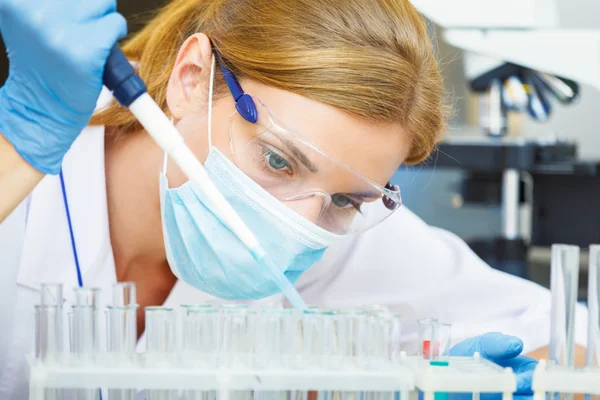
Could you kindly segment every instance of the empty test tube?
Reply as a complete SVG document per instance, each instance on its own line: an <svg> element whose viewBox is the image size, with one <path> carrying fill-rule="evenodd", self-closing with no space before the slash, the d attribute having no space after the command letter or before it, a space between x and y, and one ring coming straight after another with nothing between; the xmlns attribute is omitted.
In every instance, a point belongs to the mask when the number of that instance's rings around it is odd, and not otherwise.
<svg viewBox="0 0 600 400"><path fill-rule="evenodd" d="M292 310L288 308L263 308L257 318L256 324L255 361L254 365L258 368L285 368L293 364L290 356L296 339L295 335ZM288 400L288 391L254 391L254 400Z"/></svg>
<svg viewBox="0 0 600 400"><path fill-rule="evenodd" d="M260 368L277 367L285 367L290 365L290 353L296 340L292 317L292 309L276 309L268 308L262 310L257 319L256 334L255 365Z"/></svg>
<svg viewBox="0 0 600 400"><path fill-rule="evenodd" d="M150 307L145 307L145 330L146 336L147 354L166 356L175 351L176 344L175 333L175 313L173 308L152 306Z"/></svg>
<svg viewBox="0 0 600 400"><path fill-rule="evenodd" d="M214 368L217 366L218 334L218 313L219 309L211 305L205 304L187 304L181 305L182 311L182 326L183 330L182 341L182 352L183 362L189 367L206 366ZM186 390L183 396L185 400L216 400L216 391Z"/></svg>
<svg viewBox="0 0 600 400"><path fill-rule="evenodd" d="M338 343L338 350L343 364L351 364L365 355L364 340L367 311L363 310L338 310L335 316L335 320Z"/></svg>
<svg viewBox="0 0 600 400"><path fill-rule="evenodd" d="M336 324L337 312L333 310L313 308L304 310L303 317L303 330L302 334L303 350L303 363L305 368L318 368L329 369L338 368L342 365L336 362L336 355L339 354L336 328L340 326ZM316 400L331 400L334 394L332 391L318 391L316 394ZM308 392L304 391L300 393L303 400L310 399Z"/></svg>
<svg viewBox="0 0 600 400"><path fill-rule="evenodd" d="M253 355L255 336L255 326L256 312L248 308L248 306L243 304L225 304L220 307L220 325L221 338L219 346L220 351L219 355L220 357L219 362L221 366L231 367L246 366L251 365ZM232 391L229 395L230 400L250 400L252 397L252 391L246 390Z"/></svg>
<svg viewBox="0 0 600 400"><path fill-rule="evenodd" d="M145 308L145 328L147 350L146 355L146 360L149 366L164 366L169 364L172 356L176 349L175 328L176 316L172 308L151 306ZM147 400L169 400L177 398L176 390L170 389L154 389L145 391Z"/></svg>
<svg viewBox="0 0 600 400"><path fill-rule="evenodd" d="M133 306L137 306L136 293L136 288L135 283L131 282L119 282L113 285L112 298L113 306L119 307Z"/></svg>
<svg viewBox="0 0 600 400"><path fill-rule="evenodd" d="M40 287L41 301L40 305L45 306L53 306L62 307L63 303L63 289L62 284L58 283L43 283Z"/></svg>
<svg viewBox="0 0 600 400"><path fill-rule="evenodd" d="M98 350L97 339L98 336L95 311L92 305L72 305L71 330L71 351L76 354L81 361L91 361L93 357Z"/></svg>
<svg viewBox="0 0 600 400"><path fill-rule="evenodd" d="M63 311L62 307L63 303L62 284L54 284L46 283L41 285L40 292L40 305L35 307L36 331L36 358L43 362L56 362L63 349Z"/></svg>
<svg viewBox="0 0 600 400"><path fill-rule="evenodd" d="M111 306L107 306L107 315L108 335L107 342L108 352L117 353L121 355L132 355L135 351L137 340L137 317L136 319L137 306L117 307Z"/></svg>
<svg viewBox="0 0 600 400"><path fill-rule="evenodd" d="M292 339L290 343L289 360L289 366L292 368L303 368L303 321L304 311L299 310L291 307L291 319Z"/></svg>
<svg viewBox="0 0 600 400"><path fill-rule="evenodd" d="M367 316L365 330L365 348L366 350L365 359L366 364L364 366L368 368L379 368L387 356L386 345L389 341L390 322L391 322L390 314L385 313L383 314L376 314Z"/></svg>
<svg viewBox="0 0 600 400"><path fill-rule="evenodd" d="M107 307L107 346L108 352L113 354L115 363L126 364L133 363L137 341L137 310L138 306L135 302L135 284L128 282L113 284L113 305ZM137 397L137 389L108 389L109 400L135 400Z"/></svg>
<svg viewBox="0 0 600 400"><path fill-rule="evenodd" d="M220 311L220 331L222 336L219 345L221 358L219 361L222 365L233 366L231 365L248 364L253 338L252 330L254 321L251 320L253 311L248 309L247 305L233 304L228 305L222 305Z"/></svg>
<svg viewBox="0 0 600 400"><path fill-rule="evenodd" d="M303 323L303 344L304 362L306 366L310 366L328 368L336 367L333 357L336 353L335 344L336 346L334 327L334 318L335 312L331 310L313 309L304 310Z"/></svg>
<svg viewBox="0 0 600 400"><path fill-rule="evenodd" d="M575 310L577 298L579 267L579 247L568 245L553 245L551 256L551 324L549 358L551 362L564 366L570 367L574 366L574 336Z"/></svg>
<svg viewBox="0 0 600 400"><path fill-rule="evenodd" d="M218 343L218 309L210 305L182 305L182 325L183 331L182 342L182 346L184 361L191 365L207 365L212 367L216 367Z"/></svg>
<svg viewBox="0 0 600 400"><path fill-rule="evenodd" d="M418 355L423 357L426 360L435 360L443 356L449 355L449 353L451 342L451 324L439 322L437 319L420 319L418 322L418 338L419 348Z"/></svg>
<svg viewBox="0 0 600 400"><path fill-rule="evenodd" d="M63 328L62 307L43 305L35 305L36 334L36 359L45 363L54 363L59 361L60 354L62 353L63 339Z"/></svg>
<svg viewBox="0 0 600 400"><path fill-rule="evenodd" d="M348 310L337 310L334 320L336 337L337 341L336 349L338 353L334 360L339 361L342 367L346 366L363 367L366 365L365 357L367 351L365 339L367 315L369 310L365 309L353 309ZM363 392L353 391L336 392L331 393L333 399L346 400L352 400L365 399L367 394Z"/></svg>
<svg viewBox="0 0 600 400"><path fill-rule="evenodd" d="M588 340L586 357L586 361L587 366L595 368L600 368L600 245L593 245L589 248L588 305Z"/></svg>
<svg viewBox="0 0 600 400"><path fill-rule="evenodd" d="M388 337L389 341L388 346L388 359L394 363L398 363L401 361L402 337L402 323L403 319L401 314L393 314L391 318L389 326L389 333Z"/></svg>
<svg viewBox="0 0 600 400"><path fill-rule="evenodd" d="M97 353L100 349L100 339L99 335L100 321L100 288L74 287L74 304L71 323L72 328L71 336L71 340L74 340L74 332L73 328L76 326L85 330L89 342L89 346L84 346L83 350L87 352ZM76 313L75 307L81 307ZM86 315L91 312L91 316ZM89 307L90 311L85 307Z"/></svg>
<svg viewBox="0 0 600 400"><path fill-rule="evenodd" d="M367 315L364 328L365 332L364 340L365 358L366 366L372 368L378 368L381 364L389 355L390 337L393 314L388 307L381 305L372 305L365 308Z"/></svg>
<svg viewBox="0 0 600 400"><path fill-rule="evenodd" d="M100 289L95 287L76 287L72 290L74 291L75 304L82 306L91 306L95 309L98 309L100 305L99 303Z"/></svg>
<svg viewBox="0 0 600 400"><path fill-rule="evenodd" d="M93 305L73 305L70 317L71 345L71 351L77 364L83 367L88 366L93 363L98 350L98 335L97 312ZM95 400L99 398L100 393L99 389L74 389L71 391L73 399L84 400Z"/></svg>
<svg viewBox="0 0 600 400"><path fill-rule="evenodd" d="M35 319L36 337L35 344L36 360L43 363L50 365L60 362L63 350L64 337L63 334L63 305L62 284L43 283L40 288L40 305L35 305ZM47 388L43 390L45 398L49 400L53 400L62 398L64 393L62 389Z"/></svg>

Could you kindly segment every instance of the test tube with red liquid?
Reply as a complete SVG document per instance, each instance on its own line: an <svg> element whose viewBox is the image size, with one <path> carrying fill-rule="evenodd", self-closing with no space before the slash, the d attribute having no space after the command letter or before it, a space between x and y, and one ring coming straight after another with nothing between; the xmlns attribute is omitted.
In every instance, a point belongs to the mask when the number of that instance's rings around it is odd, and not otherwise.
<svg viewBox="0 0 600 400"><path fill-rule="evenodd" d="M422 319L418 321L418 338L419 342L418 355L422 357L426 360L435 360L449 355L451 339L451 324L441 322L436 319Z"/></svg>

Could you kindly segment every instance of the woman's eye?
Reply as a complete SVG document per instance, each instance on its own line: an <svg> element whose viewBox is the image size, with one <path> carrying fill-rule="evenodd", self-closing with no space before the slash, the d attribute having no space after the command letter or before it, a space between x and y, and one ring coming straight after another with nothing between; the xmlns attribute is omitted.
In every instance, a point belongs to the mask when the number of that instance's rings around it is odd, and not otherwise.
<svg viewBox="0 0 600 400"><path fill-rule="evenodd" d="M287 169L291 170L291 167L288 161L279 155L271 151L266 151L265 154L266 159L270 167L276 170L280 170Z"/></svg>
<svg viewBox="0 0 600 400"><path fill-rule="evenodd" d="M340 208L347 208L348 206L352 206L356 208L358 211L360 208L360 203L347 196L343 194L335 194L331 196L332 201L334 205Z"/></svg>

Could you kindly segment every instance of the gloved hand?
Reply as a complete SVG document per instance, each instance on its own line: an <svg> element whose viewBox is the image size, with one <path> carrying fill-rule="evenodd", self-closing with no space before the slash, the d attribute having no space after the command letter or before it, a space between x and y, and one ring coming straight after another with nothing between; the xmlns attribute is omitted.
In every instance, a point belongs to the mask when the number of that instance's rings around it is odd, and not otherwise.
<svg viewBox="0 0 600 400"><path fill-rule="evenodd" d="M489 333L465 340L454 346L450 351L450 356L472 356L475 352L479 352L481 356L503 367L511 367L516 375L517 381L517 389L515 393L515 399L531 399L533 394L531 387L533 372L537 365L537 361L529 357L520 355L523 348L523 343L519 338L495 332ZM481 399L499 399L501 395L485 395L481 394Z"/></svg>
<svg viewBox="0 0 600 400"><path fill-rule="evenodd" d="M116 12L116 0L0 0L0 33L5 43L10 63L8 80L0 90L0 131L13 145L21 156L35 168L45 173L56 174L60 171L63 157L91 117L102 87L103 70L110 51L116 41L126 35L126 20Z"/></svg>

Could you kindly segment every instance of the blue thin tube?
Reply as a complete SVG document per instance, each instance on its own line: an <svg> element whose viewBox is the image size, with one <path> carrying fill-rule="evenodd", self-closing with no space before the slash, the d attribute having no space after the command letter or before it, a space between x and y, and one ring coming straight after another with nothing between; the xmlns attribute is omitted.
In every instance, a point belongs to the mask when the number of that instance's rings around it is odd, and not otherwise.
<svg viewBox="0 0 600 400"><path fill-rule="evenodd" d="M73 230L70 213L63 173L62 168L59 174L61 185L62 195L66 213L69 230L72 249L73 254L76 267L77 278L78 284L82 288L83 284L82 276L78 256Z"/></svg>

